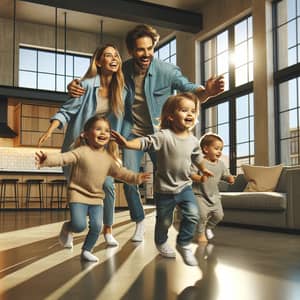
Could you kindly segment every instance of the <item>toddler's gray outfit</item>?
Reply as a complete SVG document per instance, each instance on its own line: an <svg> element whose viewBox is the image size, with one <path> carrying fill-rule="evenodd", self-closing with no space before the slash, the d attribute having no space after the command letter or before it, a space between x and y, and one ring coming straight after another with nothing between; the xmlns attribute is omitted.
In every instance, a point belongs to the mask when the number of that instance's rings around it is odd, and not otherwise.
<svg viewBox="0 0 300 300"><path fill-rule="evenodd" d="M224 215L221 201L221 197L219 191L218 184L220 180L227 180L228 177L231 176L223 161L219 160L216 162L211 162L206 159L203 160L203 166L213 173L214 175L213 177L209 177L206 182L202 183L197 182L193 182L193 191L196 197L199 206L200 220L197 229L198 233L203 233L206 227L212 229L222 220ZM200 174L198 170L194 166L192 172Z"/></svg>

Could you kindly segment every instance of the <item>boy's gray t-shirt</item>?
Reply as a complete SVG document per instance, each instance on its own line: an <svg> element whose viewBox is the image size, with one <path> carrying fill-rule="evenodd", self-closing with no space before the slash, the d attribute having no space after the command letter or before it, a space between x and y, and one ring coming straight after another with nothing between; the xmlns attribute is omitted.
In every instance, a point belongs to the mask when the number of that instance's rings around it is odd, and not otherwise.
<svg viewBox="0 0 300 300"><path fill-rule="evenodd" d="M155 176L155 180L154 189L156 193L167 193L176 194L182 191L187 186L192 185L192 181L190 177L191 171L191 164L194 163L199 164L202 158L198 139L191 134L187 137L178 137L175 133L168 129L163 129L153 134L140 138L141 144L141 150L146 151L155 151L157 154L157 168Z"/></svg>
<svg viewBox="0 0 300 300"><path fill-rule="evenodd" d="M219 191L218 184L221 180L226 180L228 176L230 176L229 170L226 167L223 161L219 160L215 163L211 162L206 159L203 159L202 162L204 168L206 168L214 174L212 177L208 177L207 181L203 183L197 182L193 182L193 190L195 194L200 196L207 200L207 203L211 205L215 203L220 200L220 195ZM191 172L200 174L197 168L193 166Z"/></svg>

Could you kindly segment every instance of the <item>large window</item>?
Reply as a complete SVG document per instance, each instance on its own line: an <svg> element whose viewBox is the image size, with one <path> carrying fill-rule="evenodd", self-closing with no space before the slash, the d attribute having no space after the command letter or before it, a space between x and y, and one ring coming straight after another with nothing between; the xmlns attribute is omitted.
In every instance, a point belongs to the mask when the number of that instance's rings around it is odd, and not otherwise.
<svg viewBox="0 0 300 300"><path fill-rule="evenodd" d="M19 87L66 92L66 85L74 78L78 78L84 75L90 63L90 56L77 55L68 53L66 54L53 51L24 47L20 47L19 52Z"/></svg>
<svg viewBox="0 0 300 300"><path fill-rule="evenodd" d="M287 165L296 165L300 164L300 83L300 0L283 0L274 3L274 22L275 58L275 71L274 75L275 87L275 104L277 116L275 119L276 125L276 156L277 162L281 162Z"/></svg>
<svg viewBox="0 0 300 300"><path fill-rule="evenodd" d="M155 50L154 56L159 59L173 64L176 65L176 40L175 38L162 45Z"/></svg>
<svg viewBox="0 0 300 300"><path fill-rule="evenodd" d="M202 107L202 133L210 131L217 133L223 138L224 142L223 160L225 161L233 174L239 173L242 164L254 164L254 142L253 87L253 44L252 17L249 16L226 29L205 41L201 44L202 70L202 77L205 81L213 75L223 75L225 79L225 92L213 99L205 103Z"/></svg>

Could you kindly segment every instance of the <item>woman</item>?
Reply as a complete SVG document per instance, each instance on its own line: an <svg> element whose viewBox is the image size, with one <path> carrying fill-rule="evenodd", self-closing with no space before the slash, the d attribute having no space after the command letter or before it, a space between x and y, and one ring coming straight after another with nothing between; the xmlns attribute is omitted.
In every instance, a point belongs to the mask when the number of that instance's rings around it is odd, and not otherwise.
<svg viewBox="0 0 300 300"><path fill-rule="evenodd" d="M122 70L122 62L117 48L111 44L106 44L105 46L96 49L92 58L91 63L86 73L82 78L81 85L86 91L81 97L68 99L51 119L51 123L46 133L40 137L38 145L42 145L51 135L56 128L62 129L67 123L68 124L62 148L62 152L67 152L83 129L85 122L96 113L100 113L104 117L108 118L113 129L117 131L121 130L124 109L123 104L124 80ZM103 187L105 192L104 207L104 216L103 220L104 224L103 232L106 241L109 246L117 246L118 244L112 234L112 229L114 209L114 202L115 198L114 183L112 177L107 177ZM63 172L68 180L70 169L66 167Z"/></svg>

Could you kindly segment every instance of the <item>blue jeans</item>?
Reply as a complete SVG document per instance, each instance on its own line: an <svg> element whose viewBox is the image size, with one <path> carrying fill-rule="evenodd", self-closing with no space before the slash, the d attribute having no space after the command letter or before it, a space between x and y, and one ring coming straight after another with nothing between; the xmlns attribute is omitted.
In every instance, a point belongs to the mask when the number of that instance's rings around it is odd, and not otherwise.
<svg viewBox="0 0 300 300"><path fill-rule="evenodd" d="M105 193L105 197L103 201L104 202L103 213L103 224L111 227L114 221L114 214L115 196L114 178L107 176L105 181L103 185L103 189Z"/></svg>
<svg viewBox="0 0 300 300"><path fill-rule="evenodd" d="M129 185L124 182L124 190L130 213L130 218L131 216L132 221L138 222L144 219L145 217L143 206L141 200L140 194L137 185ZM127 149L123 148L123 162L125 167L135 172L140 172L141 161L144 155L145 151L139 151ZM148 152L151 160L154 166L156 165L156 156L155 152ZM135 138L138 136L132 134L126 139L130 140Z"/></svg>
<svg viewBox="0 0 300 300"><path fill-rule="evenodd" d="M155 196L157 212L155 228L155 242L158 246L166 242L168 238L168 229L172 224L174 210L177 204L181 208L182 219L179 228L179 232L177 236L177 242L180 246L184 246L190 243L193 239L197 224L199 220L199 210L191 186L184 188L180 193L176 194L164 194L156 193Z"/></svg>
<svg viewBox="0 0 300 300"><path fill-rule="evenodd" d="M89 230L83 245L82 249L85 250L91 251L96 243L98 238L101 231L103 215L103 205L91 205L80 203L70 203L69 205L70 209L71 219L68 227L71 232L79 233L85 230L87 225L86 222L86 216L90 217L89 218Z"/></svg>

